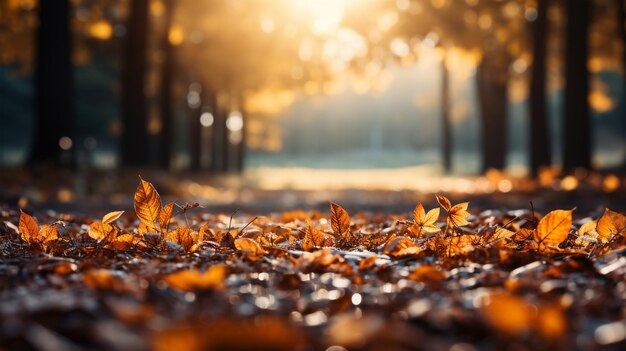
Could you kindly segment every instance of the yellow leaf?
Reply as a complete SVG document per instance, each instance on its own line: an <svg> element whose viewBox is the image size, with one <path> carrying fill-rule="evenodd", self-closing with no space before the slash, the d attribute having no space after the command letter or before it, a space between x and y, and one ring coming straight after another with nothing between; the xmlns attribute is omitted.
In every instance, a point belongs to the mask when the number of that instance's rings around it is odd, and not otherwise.
<svg viewBox="0 0 626 351"><path fill-rule="evenodd" d="M420 202L414 210L414 218L415 228L417 228L417 233L414 235L419 236L423 233L433 233L442 230L434 224L437 220L439 216L440 212L440 208L436 208L432 209L426 213L423 206Z"/></svg>
<svg viewBox="0 0 626 351"><path fill-rule="evenodd" d="M102 223L109 224L115 221L120 218L124 211L114 211L106 214L102 219Z"/></svg>
<svg viewBox="0 0 626 351"><path fill-rule="evenodd" d="M556 210L549 213L540 220L535 233L535 241L544 245L557 246L567 238L572 222L572 214L573 210Z"/></svg>
<svg viewBox="0 0 626 351"><path fill-rule="evenodd" d="M626 216L619 213L606 208L604 213L599 220L597 225L596 230L599 235L600 240L605 243L610 239L612 235L616 235L623 234L626 229Z"/></svg>
<svg viewBox="0 0 626 351"><path fill-rule="evenodd" d="M143 180L140 176L140 185L137 187L134 198L134 206L137 216L147 227L152 228L154 227L156 221L158 220L161 209L161 201L158 193L152 184Z"/></svg>
<svg viewBox="0 0 626 351"><path fill-rule="evenodd" d="M438 202L444 209L444 210L449 211L452 206L450 200L447 198L445 196L436 194L435 196Z"/></svg>
<svg viewBox="0 0 626 351"><path fill-rule="evenodd" d="M302 245L302 249L306 251L310 251L317 247L322 246L325 240L325 236L324 233L317 229L312 227L311 225L308 225Z"/></svg>
<svg viewBox="0 0 626 351"><path fill-rule="evenodd" d="M39 234L39 227L37 223L33 217L27 214L20 209L20 213L19 230L21 237L24 241L30 244L34 243Z"/></svg>
<svg viewBox="0 0 626 351"><path fill-rule="evenodd" d="M167 275L164 280L171 286L180 290L186 291L195 290L222 290L224 287L224 281L226 277L226 267L222 265L214 265L204 272L202 272L195 270L186 270L180 271Z"/></svg>
<svg viewBox="0 0 626 351"><path fill-rule="evenodd" d="M167 230L173 211L174 206L174 202L171 202L164 206L163 207L160 212L159 217L159 222L161 230Z"/></svg>
<svg viewBox="0 0 626 351"><path fill-rule="evenodd" d="M348 214L343 207L332 202L330 203L331 221L331 226L334 233L343 236L348 233L349 233L350 229L350 218Z"/></svg>
<svg viewBox="0 0 626 351"><path fill-rule="evenodd" d="M265 254L266 252L255 240L247 238L239 238L234 240L234 244L237 250L239 251L249 258L254 259L259 257Z"/></svg>

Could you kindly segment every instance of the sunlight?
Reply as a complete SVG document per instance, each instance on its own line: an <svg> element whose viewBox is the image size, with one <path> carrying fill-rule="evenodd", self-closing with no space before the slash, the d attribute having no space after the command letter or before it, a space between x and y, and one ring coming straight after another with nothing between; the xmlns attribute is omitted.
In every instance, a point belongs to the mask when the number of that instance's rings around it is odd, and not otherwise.
<svg viewBox="0 0 626 351"><path fill-rule="evenodd" d="M305 12L312 17L312 22L311 29L315 35L322 35L329 34L338 29L343 18L348 4L354 0L319 0L315 1L307 0L294 0L287 3L295 8L294 9Z"/></svg>

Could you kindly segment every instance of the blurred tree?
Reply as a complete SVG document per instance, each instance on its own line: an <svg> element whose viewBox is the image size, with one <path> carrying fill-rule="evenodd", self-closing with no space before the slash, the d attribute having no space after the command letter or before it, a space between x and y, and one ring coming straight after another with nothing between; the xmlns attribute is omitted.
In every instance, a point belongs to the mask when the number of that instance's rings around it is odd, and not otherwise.
<svg viewBox="0 0 626 351"><path fill-rule="evenodd" d="M147 107L145 98L144 87L146 75L147 56L148 18L148 0L132 0L130 4L130 11L126 25L127 30L124 57L124 64L122 80L122 91L121 102L122 108L123 130L121 140L121 155L122 163L127 166L138 166L147 164L150 159L149 155L147 121Z"/></svg>
<svg viewBox="0 0 626 351"><path fill-rule="evenodd" d="M173 88L176 65L175 60L174 49L170 40L169 35L172 28L172 23L174 8L175 7L174 0L163 0L164 8L163 31L160 45L163 56L163 61L161 67L161 81L160 104L161 126L159 141L159 167L170 170L173 150L174 127ZM192 157L192 164L196 158ZM194 126L197 130L199 126Z"/></svg>
<svg viewBox="0 0 626 351"><path fill-rule="evenodd" d="M587 65L589 55L588 42L589 13L591 4L590 0L582 0L578 1L566 1L565 5L567 18L565 64L565 79L564 134L563 169L571 172L577 168L591 169L591 131L590 114L588 101L589 91L589 71Z"/></svg>
<svg viewBox="0 0 626 351"><path fill-rule="evenodd" d="M31 152L30 161L34 163L47 162L58 164L71 162L71 157L66 159L61 157L63 152L71 153L74 136L73 129L72 82L70 19L70 7L69 0L61 0L57 1L39 1L39 27L37 32L36 75L36 116L34 146Z"/></svg>
<svg viewBox="0 0 626 351"><path fill-rule="evenodd" d="M537 176L541 167L551 166L551 155L549 139L546 98L547 50L547 30L548 22L547 13L549 0L538 0L536 9L537 13L537 17L534 22L531 22L533 37L532 45L533 51L533 60L531 70L530 97L530 126L529 130L530 136L530 152L529 156L530 166L530 172L533 177Z"/></svg>
<svg viewBox="0 0 626 351"><path fill-rule="evenodd" d="M441 88L440 97L441 95L440 103L442 122L442 133L443 131L442 140L442 150L443 168L446 173L449 173L452 169L452 123L450 113L450 107L449 70L447 66L446 54L444 51L441 64Z"/></svg>

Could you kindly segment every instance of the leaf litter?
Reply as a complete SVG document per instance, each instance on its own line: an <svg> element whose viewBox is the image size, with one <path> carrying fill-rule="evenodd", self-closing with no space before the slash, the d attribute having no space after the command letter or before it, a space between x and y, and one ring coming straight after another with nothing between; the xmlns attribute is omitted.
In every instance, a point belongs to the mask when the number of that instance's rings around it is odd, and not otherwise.
<svg viewBox="0 0 626 351"><path fill-rule="evenodd" d="M272 350L346 350L414 349L433 350L495 350L511 348L522 350L622 350L626 344L626 216L607 208L599 217L576 220L575 211L557 209L542 216L530 211L485 211L473 214L468 201L454 205L443 195L435 196L439 206L428 211L419 203L409 218L388 214L350 214L340 204L330 203L329 213L293 211L263 217L202 213L199 204L163 204L153 184L141 178L134 197L135 213L116 211L105 214L100 220L71 215L37 215L37 219L22 210L0 212L0 343L2 349L224 350L237 349Z"/></svg>

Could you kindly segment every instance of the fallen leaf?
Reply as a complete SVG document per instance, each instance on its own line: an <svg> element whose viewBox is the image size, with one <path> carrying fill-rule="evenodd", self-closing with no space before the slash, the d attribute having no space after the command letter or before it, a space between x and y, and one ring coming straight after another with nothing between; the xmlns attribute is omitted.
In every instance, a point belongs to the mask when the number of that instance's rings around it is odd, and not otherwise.
<svg viewBox="0 0 626 351"><path fill-rule="evenodd" d="M115 221L120 218L124 211L112 211L114 212L110 212L103 216L102 221L102 223L109 224Z"/></svg>
<svg viewBox="0 0 626 351"><path fill-rule="evenodd" d="M140 176L140 185L137 187L134 198L134 206L137 216L147 227L152 228L155 226L155 222L158 220L161 209L161 202L159 194L151 183L143 180Z"/></svg>
<svg viewBox="0 0 626 351"><path fill-rule="evenodd" d="M165 234L165 240L170 241L182 246L185 251L189 251L193 244L194 244L194 240L192 236L192 230L189 228L178 228Z"/></svg>
<svg viewBox="0 0 626 351"><path fill-rule="evenodd" d="M254 259L258 258L263 255L266 254L266 250L261 247L255 240L247 238L239 238L234 240L234 244L237 250L249 258Z"/></svg>
<svg viewBox="0 0 626 351"><path fill-rule="evenodd" d="M449 211L450 210L452 206L450 200L447 198L445 196L436 194L435 197L438 202L445 211Z"/></svg>
<svg viewBox="0 0 626 351"><path fill-rule="evenodd" d="M159 216L159 224L162 231L167 231L172 214L175 203L174 202L170 202L161 209Z"/></svg>
<svg viewBox="0 0 626 351"><path fill-rule="evenodd" d="M48 242L54 241L58 239L58 230L57 225L51 225L45 224L40 227L38 236L37 241L42 245L44 249L48 249Z"/></svg>
<svg viewBox="0 0 626 351"><path fill-rule="evenodd" d="M166 283L175 288L183 291L200 290L215 290L219 291L223 290L227 271L225 265L215 265L203 272L196 270L183 270L167 275L164 279Z"/></svg>
<svg viewBox="0 0 626 351"><path fill-rule="evenodd" d="M90 225L90 227L88 232L88 236L97 241L100 242L104 240L108 242L114 239L118 230L115 226L105 223L99 222L95 222Z"/></svg>
<svg viewBox="0 0 626 351"><path fill-rule="evenodd" d="M573 210L556 210L550 212L540 220L535 233L535 240L540 244L552 246L557 246L567 238L572 222L572 214Z"/></svg>
<svg viewBox="0 0 626 351"><path fill-rule="evenodd" d="M446 273L436 266L428 264L424 264L416 268L413 272L409 274L408 279L424 283L429 285L435 287L439 286L441 282L447 279Z"/></svg>
<svg viewBox="0 0 626 351"><path fill-rule="evenodd" d="M21 237L24 241L30 244L34 243L39 234L39 227L37 223L33 217L24 212L20 208L20 213L19 230Z"/></svg>
<svg viewBox="0 0 626 351"><path fill-rule="evenodd" d="M424 208L421 203L415 207L414 212L414 220L415 226L419 230L414 234L419 237L423 233L432 233L437 232L442 229L434 224L437 220L439 216L440 212L440 208L436 208L432 209L426 213Z"/></svg>
<svg viewBox="0 0 626 351"><path fill-rule="evenodd" d="M331 222L331 227L334 233L339 235L343 237L350 231L350 218L347 212L344 208L337 204L330 202Z"/></svg>
<svg viewBox="0 0 626 351"><path fill-rule="evenodd" d="M509 335L519 335L525 332L531 327L533 312L529 305L522 299L516 296L508 294L500 294L498 295L492 295L488 297L488 302L482 307L482 313L485 318L494 329Z"/></svg>
<svg viewBox="0 0 626 351"><path fill-rule="evenodd" d="M626 216L619 213L606 208L604 213L598 221L597 225L596 230L599 235L599 239L604 243L608 242L612 235L622 235L626 230Z"/></svg>
<svg viewBox="0 0 626 351"><path fill-rule="evenodd" d="M393 237L386 243L384 247L383 252L393 257L399 257L418 254L421 250L410 238L404 236L400 237Z"/></svg>
<svg viewBox="0 0 626 351"><path fill-rule="evenodd" d="M325 236L323 232L313 227L309 224L307 227L304 239L303 238L302 249L306 251L311 251L317 247L323 246L325 240Z"/></svg>

